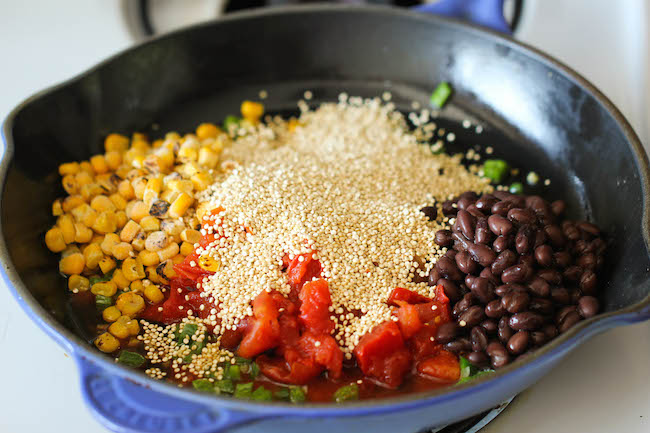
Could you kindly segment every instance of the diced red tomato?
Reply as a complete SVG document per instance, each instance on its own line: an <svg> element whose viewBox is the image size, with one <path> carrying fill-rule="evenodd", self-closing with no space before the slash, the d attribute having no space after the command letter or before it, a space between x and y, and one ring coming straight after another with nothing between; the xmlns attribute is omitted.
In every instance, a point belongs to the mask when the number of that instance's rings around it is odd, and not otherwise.
<svg viewBox="0 0 650 433"><path fill-rule="evenodd" d="M442 304L449 304L449 299L446 295L444 291L444 287L441 285L437 285L435 289L435 296L434 300Z"/></svg>
<svg viewBox="0 0 650 433"><path fill-rule="evenodd" d="M322 334L318 335L306 331L300 338L298 346L302 354L306 354L312 359L314 363L323 367L329 371L331 377L336 379L341 376L343 357L343 353L336 342L334 338L329 335Z"/></svg>
<svg viewBox="0 0 650 433"><path fill-rule="evenodd" d="M310 281L314 278L320 277L321 268L320 261L313 259L313 253L309 253L296 256L289 265L287 271L288 281L294 291L299 291L302 286L305 282Z"/></svg>
<svg viewBox="0 0 650 433"><path fill-rule="evenodd" d="M442 346L434 342L435 335L437 329L437 325L423 325L420 330L416 333L407 341L407 345L415 362L432 356L438 353L441 347Z"/></svg>
<svg viewBox="0 0 650 433"><path fill-rule="evenodd" d="M440 324L449 321L450 319L448 304L442 304L436 301L431 301L431 302L420 304L414 305L414 308L417 309L420 319L424 323L430 323Z"/></svg>
<svg viewBox="0 0 650 433"><path fill-rule="evenodd" d="M395 388L401 384L406 373L410 369L411 357L404 344L403 337L397 324L389 320L377 326L370 332L362 337L354 352L359 366L365 375L373 377L391 387Z"/></svg>
<svg viewBox="0 0 650 433"><path fill-rule="evenodd" d="M440 350L438 354L430 358L424 360L419 363L417 367L418 372L425 375L436 378L442 381L449 382L456 382L460 377L460 368L459 361L454 354L445 350Z"/></svg>
<svg viewBox="0 0 650 433"><path fill-rule="evenodd" d="M397 300L395 301L399 306L397 313L398 323L403 336L406 340L410 338L419 331L422 326L422 322L419 316L418 310L415 305L411 305L404 301Z"/></svg>
<svg viewBox="0 0 650 433"><path fill-rule="evenodd" d="M263 290L253 301L252 305L253 307L254 318L246 331L237 351L238 355L247 358L251 358L265 351L277 346L280 340L280 327L278 321L279 312L278 307L272 295Z"/></svg>
<svg viewBox="0 0 650 433"><path fill-rule="evenodd" d="M408 289L398 287L394 289L389 296L387 303L392 306L396 306L398 305L397 301L402 301L410 304L414 304L430 302L431 300L430 298Z"/></svg>
<svg viewBox="0 0 650 433"><path fill-rule="evenodd" d="M331 304L330 294L328 284L324 279L317 279L319 280L309 281L304 284L300 292L299 297L301 302L300 311L300 321L307 331L317 334L330 334L334 328L334 324L330 317L329 308Z"/></svg>
<svg viewBox="0 0 650 433"><path fill-rule="evenodd" d="M294 349L289 349L287 352L291 361L276 357L271 357L264 355L257 357L256 362L260 368L261 372L270 379L281 383L301 385L307 383L316 377L322 372L323 368L309 359L300 357Z"/></svg>
<svg viewBox="0 0 650 433"><path fill-rule="evenodd" d="M210 311L214 306L205 298L201 297L201 292L197 290L188 290L188 287L195 287L196 285L194 281L182 278L173 278L170 282L170 287L166 294L166 300L161 304L148 304L140 315L140 317L146 320L168 324L175 323L180 321L187 316L187 311L192 310L197 317L206 318ZM201 305L205 305L202 311Z"/></svg>

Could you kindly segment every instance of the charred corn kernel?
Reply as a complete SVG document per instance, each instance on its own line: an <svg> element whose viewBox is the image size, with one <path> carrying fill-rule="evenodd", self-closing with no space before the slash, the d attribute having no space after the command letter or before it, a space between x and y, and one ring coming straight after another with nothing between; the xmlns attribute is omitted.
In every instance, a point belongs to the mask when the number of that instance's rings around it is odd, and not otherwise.
<svg viewBox="0 0 650 433"><path fill-rule="evenodd" d="M59 268L60 272L67 275L80 274L83 272L85 265L85 259L83 255L79 251L62 258L59 263Z"/></svg>
<svg viewBox="0 0 650 433"><path fill-rule="evenodd" d="M119 229L123 228L126 223L128 222L128 218L125 212L123 211L119 211L115 214L116 216L117 228Z"/></svg>
<svg viewBox="0 0 650 433"><path fill-rule="evenodd" d="M116 262L113 258L106 256L104 256L99 262L99 266L103 274L107 274L108 273L116 267Z"/></svg>
<svg viewBox="0 0 650 433"><path fill-rule="evenodd" d="M111 323L117 321L120 316L122 315L119 309L115 306L110 306L103 310L102 315L104 321Z"/></svg>
<svg viewBox="0 0 650 433"><path fill-rule="evenodd" d="M133 246L134 250L139 252L145 249L145 240L140 238L137 238L133 240L131 244Z"/></svg>
<svg viewBox="0 0 650 433"><path fill-rule="evenodd" d="M52 207L52 215L55 216L59 216L63 214L64 212L62 207L62 203L60 199L57 199L53 202Z"/></svg>
<svg viewBox="0 0 650 433"><path fill-rule="evenodd" d="M131 283L131 292L122 293L115 302L115 306L124 314L130 317L133 317L144 309L144 298L135 292L144 292L144 287L141 281L135 281ZM137 291L132 287L135 285L137 286Z"/></svg>
<svg viewBox="0 0 650 433"><path fill-rule="evenodd" d="M133 187L129 181L127 180L122 180L118 185L118 190L119 194L127 200L131 200L135 197L135 193Z"/></svg>
<svg viewBox="0 0 650 433"><path fill-rule="evenodd" d="M110 212L115 212L117 209L115 205L110 198L104 195L97 195L91 200L90 207L99 212L107 211Z"/></svg>
<svg viewBox="0 0 650 433"><path fill-rule="evenodd" d="M104 157L107 165L111 171L114 171L118 169L122 162L122 156L120 152L118 151L107 151Z"/></svg>
<svg viewBox="0 0 650 433"><path fill-rule="evenodd" d="M60 216L57 220L57 225L60 229L63 235L64 241L68 244L73 243L75 238L75 234L74 219L70 215L66 214Z"/></svg>
<svg viewBox="0 0 650 433"><path fill-rule="evenodd" d="M70 195L77 194L79 191L79 185L74 175L67 175L62 178L62 185L65 191Z"/></svg>
<svg viewBox="0 0 650 433"><path fill-rule="evenodd" d="M140 251L139 256L144 266L153 266L157 265L160 261L160 259L157 253L153 251L149 251L145 249L145 250Z"/></svg>
<svg viewBox="0 0 650 433"><path fill-rule="evenodd" d="M80 275L71 275L68 279L68 286L69 290L75 293L86 291L88 290L90 286L88 278L86 278Z"/></svg>
<svg viewBox="0 0 650 433"><path fill-rule="evenodd" d="M127 202L125 198L120 194L118 193L114 193L109 196L109 198L116 210L123 210L126 208Z"/></svg>
<svg viewBox="0 0 650 433"><path fill-rule="evenodd" d="M161 194L160 199L168 203L172 203L181 193L177 191L171 189L167 189Z"/></svg>
<svg viewBox="0 0 650 433"><path fill-rule="evenodd" d="M120 238L122 242L130 242L134 239L136 235L141 229L138 223L130 219L123 228L120 233Z"/></svg>
<svg viewBox="0 0 650 433"><path fill-rule="evenodd" d="M201 233L197 230L187 228L182 231L180 235L182 240L191 244L194 244L199 242L201 238Z"/></svg>
<svg viewBox="0 0 650 433"><path fill-rule="evenodd" d="M95 155L90 158L90 162L93 167L94 171L99 174L105 173L109 171L109 168L104 156L105 155Z"/></svg>
<svg viewBox="0 0 650 433"><path fill-rule="evenodd" d="M198 262L199 267L203 269L208 271L215 272L219 270L220 266L220 261L206 254L200 256Z"/></svg>
<svg viewBox="0 0 650 433"><path fill-rule="evenodd" d="M194 186L195 190L202 191L208 188L212 184L213 180L209 173L205 172L200 172L195 174L190 178Z"/></svg>
<svg viewBox="0 0 650 433"><path fill-rule="evenodd" d="M117 229L117 220L116 216L114 212L108 212L104 211L99 213L92 227L94 231L101 234L105 234L115 232Z"/></svg>
<svg viewBox="0 0 650 433"><path fill-rule="evenodd" d="M140 225L143 230L147 232L159 230L160 226L160 220L154 216L149 215L145 217L140 221Z"/></svg>
<svg viewBox="0 0 650 433"><path fill-rule="evenodd" d="M111 178L112 175L109 173L105 173L107 174L100 175L96 181L96 183L102 190L101 195L109 195L115 193L117 190L117 184L120 180L116 178Z"/></svg>
<svg viewBox="0 0 650 433"><path fill-rule="evenodd" d="M158 193L152 190L146 189L145 189L142 201L149 206L155 201L158 199Z"/></svg>
<svg viewBox="0 0 650 433"><path fill-rule="evenodd" d="M141 199L143 198L146 186L148 181L145 177L139 177L132 180L131 183L133 187L135 195L136 198Z"/></svg>
<svg viewBox="0 0 650 433"><path fill-rule="evenodd" d="M111 297L115 295L117 291L117 285L112 281L105 282L98 282L92 285L91 292L96 295L100 295L104 296Z"/></svg>
<svg viewBox="0 0 650 433"><path fill-rule="evenodd" d="M252 123L257 123L264 113L264 108L263 104L255 102L249 101L243 101L240 108L241 113L244 118Z"/></svg>
<svg viewBox="0 0 650 433"><path fill-rule="evenodd" d="M89 161L82 161L79 163L80 171L80 172L84 172L92 176L94 176L94 170L92 166Z"/></svg>
<svg viewBox="0 0 650 433"><path fill-rule="evenodd" d="M130 282L124 275L121 269L116 269L113 273L113 275L111 281L116 284L116 286L120 289L125 289L129 287L130 283Z"/></svg>
<svg viewBox="0 0 650 433"><path fill-rule="evenodd" d="M113 233L106 234L100 246L105 255L112 255L112 250L114 246L120 243L120 239L118 235Z"/></svg>
<svg viewBox="0 0 650 433"><path fill-rule="evenodd" d="M67 197L63 200L62 205L63 212L70 212L75 208L85 203L84 198L79 195L72 195Z"/></svg>
<svg viewBox="0 0 650 433"><path fill-rule="evenodd" d="M115 172L114 174L120 179L126 179L127 176L131 169L132 168L124 164L122 164ZM118 181L118 185L120 183L119 179Z"/></svg>
<svg viewBox="0 0 650 433"><path fill-rule="evenodd" d="M146 287L144 293L146 298L151 302L155 304L155 303L159 303L163 301L164 299L164 295L158 286L154 285L149 285L151 286Z"/></svg>
<svg viewBox="0 0 650 433"><path fill-rule="evenodd" d="M106 152L115 151L124 152L128 149L129 145L129 138L123 135L115 133L111 133L105 138L104 143L104 147Z"/></svg>
<svg viewBox="0 0 650 433"><path fill-rule="evenodd" d="M70 212L76 221L83 223L86 227L91 227L95 221L97 217L97 212L93 209L88 205L88 204L84 203L71 210Z"/></svg>
<svg viewBox="0 0 650 433"><path fill-rule="evenodd" d="M78 162L71 162L67 163L64 163L59 166L58 170L60 175L63 176L70 175L74 175L76 174L80 171L80 167Z"/></svg>
<svg viewBox="0 0 650 433"><path fill-rule="evenodd" d="M109 326L108 331L114 336L120 339L127 339L130 335L129 329L127 327L123 322L118 319L118 320L114 322Z"/></svg>
<svg viewBox="0 0 650 433"><path fill-rule="evenodd" d="M94 179L94 175L87 171L81 171L75 175L75 180L77 184L79 187L93 183Z"/></svg>
<svg viewBox="0 0 650 433"><path fill-rule="evenodd" d="M135 281L133 280L144 278L145 275L143 265L134 259L132 258L126 258L122 264L122 271L125 277L130 281Z"/></svg>
<svg viewBox="0 0 650 433"><path fill-rule="evenodd" d="M131 207L127 206L126 211L127 218L128 217L136 222L140 222L143 218L149 215L149 207L144 202L140 201L135 201Z"/></svg>
<svg viewBox="0 0 650 433"><path fill-rule="evenodd" d="M164 260L170 259L179 253L180 249L178 244L176 243L170 243L168 246L161 250L157 251L157 253L161 262L166 261Z"/></svg>
<svg viewBox="0 0 650 433"><path fill-rule="evenodd" d="M135 168L131 168L128 172L125 178L130 182L136 178L145 176L148 174L146 170L142 169Z"/></svg>
<svg viewBox="0 0 650 433"><path fill-rule="evenodd" d="M111 252L114 257L118 260L124 260L130 258L133 251L133 248L131 244L124 242L120 242L113 246Z"/></svg>
<svg viewBox="0 0 650 433"><path fill-rule="evenodd" d="M104 257L103 253L99 245L95 243L91 243L85 248L83 253L85 260L86 264L85 264L87 268L92 270L97 268L101 259Z"/></svg>
<svg viewBox="0 0 650 433"><path fill-rule="evenodd" d="M182 217L192 204L194 200L192 196L186 193L181 193L177 199L172 203L169 209L169 213L170 217L175 218Z"/></svg>
<svg viewBox="0 0 650 433"><path fill-rule="evenodd" d="M174 262L173 264L172 260L167 260L158 270L159 275L161 275L168 280L176 276L177 276L173 268Z"/></svg>
<svg viewBox="0 0 650 433"><path fill-rule="evenodd" d="M194 187L193 183L190 180L176 179L168 182L167 186L171 189L175 191L187 193L191 193L193 191Z"/></svg>
<svg viewBox="0 0 650 433"><path fill-rule="evenodd" d="M188 242L183 242L180 247L180 254L186 256L192 253L194 249L194 245Z"/></svg>
<svg viewBox="0 0 650 433"><path fill-rule="evenodd" d="M136 280L130 283L130 292L141 293L144 291L144 286L142 280Z"/></svg>
<svg viewBox="0 0 650 433"><path fill-rule="evenodd" d="M156 270L156 266L148 266L145 268L145 272L149 281L153 283L162 283L162 282L159 275L158 275ZM147 285L145 285L146 289Z"/></svg>
<svg viewBox="0 0 650 433"><path fill-rule="evenodd" d="M167 246L169 242L169 238L167 234L163 231L157 231L149 233L145 242L145 247L147 251L154 252L159 251Z"/></svg>
<svg viewBox="0 0 650 433"><path fill-rule="evenodd" d="M75 230L75 235L74 242L82 244L84 243L88 243L92 240L93 236L93 231L81 223L77 222L74 224Z"/></svg>
<svg viewBox="0 0 650 433"><path fill-rule="evenodd" d="M94 342L95 346L101 351L105 353L111 353L117 351L120 347L119 341L114 336L107 332L105 332L97 337Z"/></svg>
<svg viewBox="0 0 650 433"><path fill-rule="evenodd" d="M143 162L143 167L151 173L156 174L162 173L167 170L168 166L165 166L157 155L153 154L149 154L151 155L146 156Z"/></svg>
<svg viewBox="0 0 650 433"><path fill-rule="evenodd" d="M196 136L202 140L208 138L214 138L221 132L220 128L215 125L211 123L202 123L197 127L196 132Z"/></svg>

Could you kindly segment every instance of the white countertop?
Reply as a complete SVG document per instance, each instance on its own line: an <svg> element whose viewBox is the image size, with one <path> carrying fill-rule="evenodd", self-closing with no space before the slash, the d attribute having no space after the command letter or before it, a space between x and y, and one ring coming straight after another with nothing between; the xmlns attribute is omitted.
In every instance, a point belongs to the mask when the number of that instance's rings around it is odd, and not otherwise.
<svg viewBox="0 0 650 433"><path fill-rule="evenodd" d="M483 431L493 433L507 431L548 432L621 432L638 433L650 431L650 322L613 330L592 339L577 349L550 374L517 398L510 407ZM131 43L123 23L117 0L71 0L60 2L30 0L0 3L0 53L4 60L0 73L0 118L4 118L12 107L34 91L72 76ZM642 0L625 2L630 8L618 8L605 15L596 13L607 1L576 0L571 2L552 1L556 7L540 10L538 1L526 0L527 8L519 37L547 50L575 68L602 89L626 115L643 139L648 137L648 83L642 79L650 72L647 55L648 39L646 27L650 19L649 7ZM56 432L79 433L106 432L92 417L81 401L76 364L23 313L4 286L0 286L0 365L3 391L0 395L0 433ZM547 27L535 26L525 21L553 13L553 36ZM637 45L623 43L632 31ZM625 50L634 50L633 55L623 56ZM576 19L582 30L574 32ZM573 57L577 46L582 55Z"/></svg>

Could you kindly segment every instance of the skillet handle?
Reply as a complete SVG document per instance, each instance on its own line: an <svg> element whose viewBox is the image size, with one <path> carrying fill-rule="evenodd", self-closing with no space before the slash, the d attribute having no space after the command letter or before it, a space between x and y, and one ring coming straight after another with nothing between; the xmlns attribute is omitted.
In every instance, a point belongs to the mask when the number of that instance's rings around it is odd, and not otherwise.
<svg viewBox="0 0 650 433"><path fill-rule="evenodd" d="M204 406L191 401L179 399L156 392L109 373L78 355L76 360L80 370L82 394L85 401L95 418L108 429L115 432L126 433L220 433L235 426L263 419L269 416L263 414L239 411L222 408Z"/></svg>
<svg viewBox="0 0 650 433"><path fill-rule="evenodd" d="M415 7L414 10L457 18L463 19L494 30L508 34L512 33L510 28L503 15L503 6L504 0L440 0L432 4L428 4Z"/></svg>

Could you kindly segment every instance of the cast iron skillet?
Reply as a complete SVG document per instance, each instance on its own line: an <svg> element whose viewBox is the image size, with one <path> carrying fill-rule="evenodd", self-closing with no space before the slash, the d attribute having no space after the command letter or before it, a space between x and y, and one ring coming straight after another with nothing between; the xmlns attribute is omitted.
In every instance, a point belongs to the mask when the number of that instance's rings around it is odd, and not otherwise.
<svg viewBox="0 0 650 433"><path fill-rule="evenodd" d="M372 431L413 431L458 420L492 407L535 382L581 341L605 329L650 318L648 234L648 162L638 138L616 108L590 84L569 69L537 51L498 34L437 17L393 9L317 6L243 13L160 37L125 51L77 77L30 98L15 109L4 123L3 133L7 148L0 167L3 184L1 207L2 231L0 249L3 279L32 319L79 361L84 395L96 415L109 427L121 431L215 432L234 427L239 431L319 431L368 429ZM455 130L459 143L494 147L496 155L527 171L533 169L552 182L543 194L567 200L571 216L590 218L604 228L611 240L601 301L606 313L582 322L523 361L519 361L486 378L432 392L344 405L257 403L205 395L148 379L145 375L116 365L71 331L63 316L65 286L56 272L56 257L46 251L41 238L52 221L49 210L53 198L62 195L56 170L60 162L84 159L102 150L102 139L108 132L148 131L154 123L162 131L187 131L203 120L217 121L237 111L240 101L266 89L270 95L265 104L272 111L290 111L307 88L315 95L314 103L333 100L341 90L359 96L376 96L389 89L398 107L407 111L414 99L425 105L431 91L440 80L450 81L456 94L440 115L438 124ZM459 126L464 118L484 127L480 136Z"/></svg>

